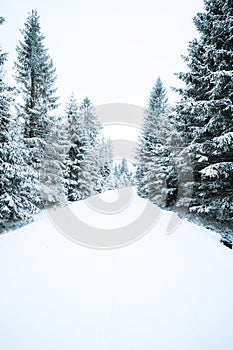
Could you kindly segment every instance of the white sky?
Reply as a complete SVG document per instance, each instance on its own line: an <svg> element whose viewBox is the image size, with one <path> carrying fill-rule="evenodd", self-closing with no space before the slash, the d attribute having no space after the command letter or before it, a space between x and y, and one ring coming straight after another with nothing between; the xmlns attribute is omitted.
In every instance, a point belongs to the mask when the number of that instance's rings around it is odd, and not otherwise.
<svg viewBox="0 0 233 350"><path fill-rule="evenodd" d="M90 97L94 105L109 103L127 103L145 106L152 86L159 75L168 91L168 95L172 103L180 98L170 90L169 86L177 86L180 82L174 77L174 73L185 69L185 65L180 56L186 53L189 41L197 35L192 19L198 11L203 10L203 0L120 0L116 1L102 0L69 0L63 1L49 0L8 0L1 3L1 14L7 20L0 30L0 43L3 50L9 52L9 61L7 65L8 75L15 59L15 48L21 36L19 29L23 28L29 12L33 9L37 9L41 19L42 33L46 35L45 44L57 70L60 101L60 111L62 112L68 97L73 91L80 102L86 95Z"/></svg>

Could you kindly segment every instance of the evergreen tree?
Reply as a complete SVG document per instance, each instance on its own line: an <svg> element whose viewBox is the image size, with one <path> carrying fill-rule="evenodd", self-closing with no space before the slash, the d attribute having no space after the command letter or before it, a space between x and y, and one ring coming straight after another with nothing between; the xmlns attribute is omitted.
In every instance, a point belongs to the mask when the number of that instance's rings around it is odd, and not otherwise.
<svg viewBox="0 0 233 350"><path fill-rule="evenodd" d="M49 113L57 107L57 98L55 95L56 90L53 86L56 79L53 63L43 43L45 36L41 33L40 20L36 10L32 10L28 17L24 28L21 32L23 39L18 45L16 49L17 53L17 61L15 64L16 73L15 77L19 87L21 102L18 108L18 117L24 120L24 143L28 149L29 155L28 161L34 170L34 179L35 187L39 189L35 195L35 202L39 203L40 195L39 171L41 167L41 163L46 143L56 124L56 118L51 116Z"/></svg>
<svg viewBox="0 0 233 350"><path fill-rule="evenodd" d="M96 149L96 157L98 165L98 180L96 190L100 193L106 191L111 190L115 188L115 181L113 165L113 156L112 143L110 139L109 138L106 142L103 138Z"/></svg>
<svg viewBox="0 0 233 350"><path fill-rule="evenodd" d="M8 137L7 134L8 130L7 129L11 118L10 111L10 106L12 98L12 97L9 93L11 89L5 84L4 79L4 64L7 58L7 54L2 52L2 50L0 47L0 111L1 115L0 130L0 140L1 144L6 141L7 141ZM0 25L4 23L4 18L0 16Z"/></svg>
<svg viewBox="0 0 233 350"><path fill-rule="evenodd" d="M10 122L6 131L7 135L7 140L1 144L0 155L0 173L1 177L0 184L0 232L13 228L15 228L32 220L32 214L38 212L35 194L39 191L34 181L34 171L28 164L29 153L20 136L20 125L18 125L17 120L12 118L11 122Z"/></svg>
<svg viewBox="0 0 233 350"><path fill-rule="evenodd" d="M99 135L100 137L101 124L99 121L94 109L89 98L87 97L86 97L81 104L80 109L81 118L84 125L89 139L90 145L90 146L94 146L98 142L100 142Z"/></svg>
<svg viewBox="0 0 233 350"><path fill-rule="evenodd" d="M115 178L116 188L119 188L133 186L134 184L134 180L133 173L129 170L127 162L125 158L123 158L121 162L117 165L115 167L114 172Z"/></svg>
<svg viewBox="0 0 233 350"><path fill-rule="evenodd" d="M223 231L223 237L227 240L233 240L233 198L232 194L233 176L233 75L232 69L233 65L233 35L232 31L233 25L233 4L231 0L204 0L205 6L205 11L199 14L193 19L200 36L189 43L188 56L184 58L188 66L188 72L177 75L185 84L184 89L177 89L183 100L176 106L177 118L177 127L182 136L193 161L194 183L193 197L189 207L192 218L196 218L203 223L216 230Z"/></svg>
<svg viewBox="0 0 233 350"><path fill-rule="evenodd" d="M54 95L57 90L53 87L56 79L53 63L43 43L45 36L41 33L40 20L36 10L32 10L28 17L24 28L21 32L23 36L23 41L20 41L17 47L17 62L15 63L16 73L16 80L20 87L21 96L23 100L21 111L23 117L25 121L25 136L30 147L40 148L34 152L34 158L31 163L36 167L36 163L40 163L43 150L53 125L53 119L48 113L57 107L57 97Z"/></svg>
<svg viewBox="0 0 233 350"><path fill-rule="evenodd" d="M70 146L70 142L68 139L68 129L66 121L61 120L53 134L50 137L48 141L45 149L40 171L40 180L43 204L45 207L65 205L67 197L66 184L67 179L66 168L67 163L68 159L68 154Z"/></svg>
<svg viewBox="0 0 233 350"><path fill-rule="evenodd" d="M137 161L136 179L137 183L138 193L142 198L149 198L152 202L164 207L169 207L175 202L177 191L177 177L172 156L171 146L173 143L172 136L174 131L170 126L168 117L170 110L167 100L165 87L164 87L160 78L158 78L153 87L149 98L148 107L145 114L136 155Z"/></svg>
<svg viewBox="0 0 233 350"><path fill-rule="evenodd" d="M68 154L67 168L68 184L68 199L71 201L75 201L84 199L96 193L96 189L98 180L98 164L95 156L97 143L98 129L98 121L95 115L89 99L85 99L79 110L77 102L73 95L72 95L68 103L66 110L69 127L69 132L71 144Z"/></svg>
<svg viewBox="0 0 233 350"><path fill-rule="evenodd" d="M33 173L31 168L27 165L28 153L21 140L20 135L20 124L13 115L13 110L10 106L14 104L14 99L12 93L12 89L7 86L4 82L3 65L6 59L6 55L0 51L0 141L1 145L0 150L0 233L8 229L16 227L32 219L31 214L37 210L33 203L34 199L33 197L35 188L32 183ZM4 23L4 19L0 17L0 24Z"/></svg>

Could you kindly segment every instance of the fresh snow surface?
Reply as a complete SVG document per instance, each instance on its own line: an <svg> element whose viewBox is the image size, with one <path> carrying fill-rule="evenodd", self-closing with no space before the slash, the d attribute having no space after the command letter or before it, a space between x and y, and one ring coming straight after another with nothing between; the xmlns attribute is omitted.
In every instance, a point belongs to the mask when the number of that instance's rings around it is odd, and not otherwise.
<svg viewBox="0 0 233 350"><path fill-rule="evenodd" d="M84 247L71 241L56 230L45 213L35 222L16 231L2 235L0 239L0 350L164 350L233 350L233 252L219 243L219 236L210 231L190 223L184 220L173 234L167 235L165 230L173 213L162 211L161 217L152 230L133 244L115 250L97 250ZM146 201L135 195L127 210L130 222L143 210ZM72 210L80 211L82 218L90 219L90 208L83 202L72 204ZM114 191L101 198L110 203L117 198ZM99 213L100 228L104 225L104 215ZM111 224L106 219L106 228ZM96 224L98 219L95 213Z"/></svg>

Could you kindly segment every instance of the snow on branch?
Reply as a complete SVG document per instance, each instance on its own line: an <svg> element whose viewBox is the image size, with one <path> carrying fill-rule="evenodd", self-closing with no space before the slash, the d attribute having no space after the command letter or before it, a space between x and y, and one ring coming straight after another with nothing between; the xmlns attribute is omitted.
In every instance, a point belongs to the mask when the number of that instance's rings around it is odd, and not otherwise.
<svg viewBox="0 0 233 350"><path fill-rule="evenodd" d="M211 165L210 165L201 170L200 172L202 176L203 177L214 178L218 178L222 177L227 178L233 175L233 162L220 162L222 163L218 163Z"/></svg>

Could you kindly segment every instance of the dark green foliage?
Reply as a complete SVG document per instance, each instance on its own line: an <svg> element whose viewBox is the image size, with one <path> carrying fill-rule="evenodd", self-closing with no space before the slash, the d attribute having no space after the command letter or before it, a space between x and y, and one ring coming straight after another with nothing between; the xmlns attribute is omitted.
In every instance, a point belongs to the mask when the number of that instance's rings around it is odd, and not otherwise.
<svg viewBox="0 0 233 350"><path fill-rule="evenodd" d="M66 167L68 160L68 154L70 146L69 136L67 123L62 119L61 119L53 133L48 140L44 152L40 170L40 184L42 200L44 207L58 206L64 206L67 202L66 178L67 176L66 171Z"/></svg>
<svg viewBox="0 0 233 350"><path fill-rule="evenodd" d="M197 220L221 232L229 239L233 239L233 197L232 193L233 183L233 72L233 2L222 0L215 1L205 0L205 12L196 15L194 22L201 37L190 42L188 52L188 56L184 58L187 63L189 69L187 73L179 73L178 77L185 83L185 88L178 90L182 97L182 101L177 106L177 126L193 162L193 197L188 209L192 219Z"/></svg>
<svg viewBox="0 0 233 350"><path fill-rule="evenodd" d="M28 17L24 28L21 32L23 36L23 41L20 41L17 47L17 56L18 60L15 64L16 72L16 79L20 86L21 94L23 98L23 102L22 107L24 112L25 124L25 137L30 138L37 137L42 139L46 139L53 123L51 116L47 113L57 107L57 97L53 94L57 91L53 86L56 79L55 70L53 63L43 43L45 37L41 32L39 18L37 11L33 10Z"/></svg>
<svg viewBox="0 0 233 350"><path fill-rule="evenodd" d="M172 153L173 134L168 117L170 110L168 103L167 104L166 90L163 85L160 78L158 78L153 87L150 96L142 127L137 153L137 164L136 177L138 193L142 198L149 198L152 202L157 204L162 207L171 207L175 202L177 190L177 178Z"/></svg>
<svg viewBox="0 0 233 350"><path fill-rule="evenodd" d="M79 109L76 100L72 94L69 100L66 110L66 112L68 123L68 130L71 143L68 153L67 168L67 182L68 200L73 201L84 199L96 193L98 178L98 160L96 157L96 148L98 145L98 137L100 125L98 121L93 108L89 99L86 98Z"/></svg>
<svg viewBox="0 0 233 350"><path fill-rule="evenodd" d="M54 95L56 91L54 87L54 83L56 79L55 70L53 63L44 46L44 36L41 32L40 23L40 19L36 11L32 10L27 19L24 28L21 32L23 39L17 46L17 60L15 67L16 72L15 77L19 87L20 97L22 102L18 108L18 117L24 120L24 141L29 153L28 163L34 170L34 179L35 187L39 190L35 195L35 202L39 203L41 195L40 190L39 173L43 157L43 153L45 149L50 136L54 131L56 122L56 118L50 115L50 111L54 110L57 106L57 97ZM42 202L39 206L42 207Z"/></svg>
<svg viewBox="0 0 233 350"><path fill-rule="evenodd" d="M4 81L3 66L7 56L1 52L0 55L0 147L0 229L0 233L23 224L31 220L32 218L31 214L38 210L34 204L34 187L32 182L33 172L31 168L27 165L28 153L20 137L21 131L20 123L16 119L13 113L14 99L11 88L6 85ZM4 22L3 18L0 16L0 24Z"/></svg>

